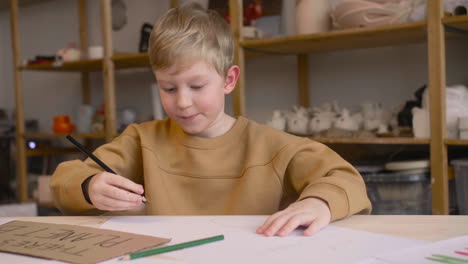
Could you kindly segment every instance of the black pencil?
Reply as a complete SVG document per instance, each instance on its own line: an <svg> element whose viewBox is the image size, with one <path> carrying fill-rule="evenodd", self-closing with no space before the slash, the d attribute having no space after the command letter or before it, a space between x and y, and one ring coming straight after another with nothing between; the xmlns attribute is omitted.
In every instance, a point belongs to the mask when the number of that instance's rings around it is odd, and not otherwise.
<svg viewBox="0 0 468 264"><path fill-rule="evenodd" d="M113 170L104 163L82 145L74 138L70 135L67 135L66 138L72 143L81 151L94 161L102 168L107 172L115 174L118 174L113 171ZM147 200L142 194L143 202L145 203L148 201Z"/></svg>

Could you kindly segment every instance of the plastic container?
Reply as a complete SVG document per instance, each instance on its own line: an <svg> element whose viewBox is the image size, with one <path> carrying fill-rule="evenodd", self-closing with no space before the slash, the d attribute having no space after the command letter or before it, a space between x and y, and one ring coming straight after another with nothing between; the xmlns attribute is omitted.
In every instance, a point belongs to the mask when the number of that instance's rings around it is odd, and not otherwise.
<svg viewBox="0 0 468 264"><path fill-rule="evenodd" d="M461 160L454 160L450 163L455 167L455 179L457 198L457 202L460 215L468 215L468 159Z"/></svg>
<svg viewBox="0 0 468 264"><path fill-rule="evenodd" d="M404 170L406 171L388 172L366 173L362 174L366 184L368 194L373 206L372 214L379 215L399 215L403 214L408 215L432 214L432 199L431 192L430 175L427 170Z"/></svg>

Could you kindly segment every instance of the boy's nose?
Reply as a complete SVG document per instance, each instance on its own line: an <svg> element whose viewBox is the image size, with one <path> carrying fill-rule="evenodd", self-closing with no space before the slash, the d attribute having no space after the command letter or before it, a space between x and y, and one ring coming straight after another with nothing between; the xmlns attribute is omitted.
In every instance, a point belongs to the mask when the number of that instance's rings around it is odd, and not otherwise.
<svg viewBox="0 0 468 264"><path fill-rule="evenodd" d="M179 93L177 97L177 106L180 108L186 108L191 106L192 102L190 95L182 92L183 93Z"/></svg>

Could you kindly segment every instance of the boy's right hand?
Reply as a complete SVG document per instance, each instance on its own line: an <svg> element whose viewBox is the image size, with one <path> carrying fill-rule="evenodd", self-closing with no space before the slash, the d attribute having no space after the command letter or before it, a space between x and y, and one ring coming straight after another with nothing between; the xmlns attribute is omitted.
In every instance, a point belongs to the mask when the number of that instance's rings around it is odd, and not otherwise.
<svg viewBox="0 0 468 264"><path fill-rule="evenodd" d="M141 195L144 193L143 186L132 181L122 176L106 172L102 172L95 175L90 179L87 190L90 199L92 203L97 209L109 211L119 211L132 209L139 206L143 203L143 198Z"/></svg>

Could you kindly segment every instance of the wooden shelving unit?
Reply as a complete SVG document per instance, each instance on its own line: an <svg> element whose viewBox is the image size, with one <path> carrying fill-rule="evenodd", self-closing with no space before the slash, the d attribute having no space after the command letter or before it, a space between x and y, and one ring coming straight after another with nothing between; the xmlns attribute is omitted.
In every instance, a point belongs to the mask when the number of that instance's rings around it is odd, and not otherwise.
<svg viewBox="0 0 468 264"><path fill-rule="evenodd" d="M127 67L128 56L119 64L119 59L116 59L117 63L114 63L113 55L111 32L111 0L100 0L102 33L103 37L104 57L101 59L84 59L72 62L63 62L62 64L48 63L36 65L23 65L20 47L19 10L19 0L9 0L10 8L11 29L14 64L14 78L16 105L16 125L17 165L17 172L18 192L20 201L29 201L27 183L27 156L35 156L52 155L77 152L77 148L54 148L31 150L26 150L26 139L47 139L63 137L65 135L49 133L26 133L25 129L24 110L24 94L22 80L22 74L27 71L70 72L76 72L81 74L82 94L82 104L90 104L89 72L102 72L103 78L103 83L105 108L105 129L104 134L73 134L76 138L91 139L104 139L109 141L117 134L116 125L115 84L114 78L115 68L115 64L123 68ZM88 46L87 39L87 33L86 0L77 0L78 8L80 46L86 50Z"/></svg>
<svg viewBox="0 0 468 264"><path fill-rule="evenodd" d="M305 107L309 107L308 53L371 48L418 43L428 44L428 73L430 100L431 139L399 138L311 138L320 142L328 144L363 144L406 145L426 145L430 146L432 187L433 214L448 214L448 169L447 146L455 145L460 146L468 146L468 140L446 140L445 123L445 91L446 82L445 53L445 39L459 36L465 34L468 29L468 16L443 17L443 5L442 0L427 0L427 21L407 23L370 28L359 28L347 30L339 30L322 33L266 39L248 39L243 37L241 32L242 24L242 0L230 0L230 9L231 25L235 40L236 52L235 61L244 73L246 54L252 52L267 55L297 55L298 104ZM239 115L246 115L245 102L245 76L241 75L238 85L234 93L234 114Z"/></svg>
<svg viewBox="0 0 468 264"><path fill-rule="evenodd" d="M64 62L60 64L48 63L33 65L23 65L21 56L19 31L19 4L37 2L26 0L8 0L10 8L11 29L13 53L16 107L16 119L17 129L16 134L17 154L17 177L19 198L21 202L29 201L27 185L27 156L35 156L52 155L77 152L77 148L52 148L40 150L26 150L26 139L46 139L61 138L66 135L50 133L29 133L25 132L22 74L28 71L63 72L75 72L81 74L82 96L82 104L89 104L91 100L89 81L89 72L101 72L103 77L103 84L105 108L105 130L103 134L81 133L73 133L74 138L89 139L104 139L108 142L117 136L116 121L115 80L115 71L120 69L141 68L150 68L149 59L147 53L120 53L113 50L111 22L111 0L100 0L100 10L104 57L100 59L86 59L70 62ZM77 0L78 8L80 47L88 48L86 0ZM173 8L178 4L178 0L171 0L170 4Z"/></svg>
<svg viewBox="0 0 468 264"><path fill-rule="evenodd" d="M266 39L245 39L240 41L240 45L243 49L263 53L294 54L301 54L315 52L326 52L330 51L369 48L417 43L425 42L427 38L426 22L412 22L397 25L377 27L375 28L360 28L345 30L337 30L323 33Z"/></svg>

